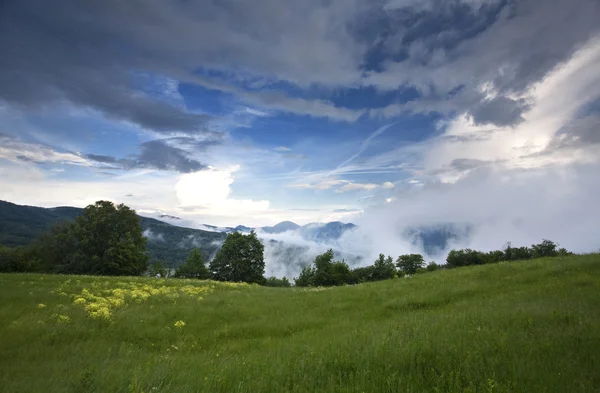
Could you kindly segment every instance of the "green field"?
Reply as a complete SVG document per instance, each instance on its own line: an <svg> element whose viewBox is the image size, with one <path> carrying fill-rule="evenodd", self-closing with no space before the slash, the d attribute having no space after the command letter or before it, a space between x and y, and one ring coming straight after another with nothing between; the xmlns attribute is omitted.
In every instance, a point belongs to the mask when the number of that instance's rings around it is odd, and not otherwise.
<svg viewBox="0 0 600 393"><path fill-rule="evenodd" d="M9 392L439 392L600 392L600 254L497 264L434 272L389 281L326 289L282 289L201 281L146 278L118 278L21 274L0 275L0 391Z"/></svg>

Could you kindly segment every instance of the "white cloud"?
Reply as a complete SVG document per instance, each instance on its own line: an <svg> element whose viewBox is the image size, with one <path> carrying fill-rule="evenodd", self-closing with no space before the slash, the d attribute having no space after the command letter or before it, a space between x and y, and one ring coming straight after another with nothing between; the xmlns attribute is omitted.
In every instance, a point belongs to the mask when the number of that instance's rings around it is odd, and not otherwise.
<svg viewBox="0 0 600 393"><path fill-rule="evenodd" d="M370 183L359 183L349 182L340 188L335 191L338 192L346 192L360 190L372 190L378 188L379 186L378 184Z"/></svg>
<svg viewBox="0 0 600 393"><path fill-rule="evenodd" d="M387 181L389 182L384 182L382 185L382 187L387 189L391 189L395 188L395 187L394 183Z"/></svg>
<svg viewBox="0 0 600 393"><path fill-rule="evenodd" d="M39 163L56 163L83 166L92 166L91 162L77 154L66 152L59 152L49 147L38 144L27 143L7 136L0 135L0 157L16 163L22 163L25 161L31 161Z"/></svg>
<svg viewBox="0 0 600 393"><path fill-rule="evenodd" d="M220 170L212 169L181 175L175 186L177 196L182 207L189 207L202 209L210 211L213 215L231 216L242 215L246 213L250 213L263 212L269 209L269 201L264 200L256 201L249 199L236 199L230 197L231 189L230 187L234 180L233 175L239 168L239 166L234 166L229 168Z"/></svg>
<svg viewBox="0 0 600 393"><path fill-rule="evenodd" d="M396 149L366 160L365 166L388 166L398 162L398 157L409 158L420 169L414 171L415 178L406 180L394 196L382 204L367 209L357 222L362 229L352 236L359 236L367 251L396 255L417 250L402 234L411 227L444 225L449 223L473 225L471 235L450 245L457 248L468 247L485 250L501 248L507 240L519 245L531 245L547 237L576 252L598 251L600 244L596 235L600 219L600 206L596 201L600 188L600 143L579 143L567 149L556 147L557 134L577 123L579 116L585 116L587 105L600 98L600 38L593 38L568 60L549 73L543 81L533 85L523 93L532 105L523 115L524 121L513 128L477 125L465 114L460 114L444 125L442 135L416 145ZM436 258L442 262L445 258L443 254Z"/></svg>
<svg viewBox="0 0 600 393"><path fill-rule="evenodd" d="M368 190L372 190L380 187L380 184L370 183L362 183L339 179L326 179L324 180L320 180L308 183L293 184L289 186L293 188L306 189L326 190L333 189L337 193L341 193L353 191ZM389 185L385 186L386 182L382 187L389 188Z"/></svg>
<svg viewBox="0 0 600 393"><path fill-rule="evenodd" d="M290 151L293 149L284 146L281 146L274 148L274 150L280 152L285 152Z"/></svg>
<svg viewBox="0 0 600 393"><path fill-rule="evenodd" d="M336 179L328 179L313 183L309 183L293 184L289 186L293 188L306 189L328 190L336 186L348 183L348 181Z"/></svg>

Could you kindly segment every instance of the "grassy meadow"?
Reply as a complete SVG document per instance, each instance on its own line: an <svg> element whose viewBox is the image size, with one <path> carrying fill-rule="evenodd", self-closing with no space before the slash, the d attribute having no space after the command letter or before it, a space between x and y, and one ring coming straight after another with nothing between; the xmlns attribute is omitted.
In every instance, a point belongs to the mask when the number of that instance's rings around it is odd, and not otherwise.
<svg viewBox="0 0 600 393"><path fill-rule="evenodd" d="M434 272L389 281L334 288L267 288L249 285L174 279L7 274L0 275L0 392L378 392L599 392L600 384L600 254L504 263Z"/></svg>

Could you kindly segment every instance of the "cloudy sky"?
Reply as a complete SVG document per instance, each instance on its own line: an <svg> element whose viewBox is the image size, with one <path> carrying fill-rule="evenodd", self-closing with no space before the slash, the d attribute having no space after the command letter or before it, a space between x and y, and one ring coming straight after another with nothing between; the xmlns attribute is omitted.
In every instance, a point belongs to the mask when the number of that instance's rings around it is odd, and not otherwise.
<svg viewBox="0 0 600 393"><path fill-rule="evenodd" d="M75 1L9 0L0 4L0 198L21 204L83 206L102 198L125 203L145 214L167 213L199 223L223 225L266 225L289 219L302 224L313 221L350 220L371 228L464 221L494 228L496 234L534 238L556 235L580 248L600 247L587 231L597 231L600 214L597 195L600 191L600 3L596 0L200 0L196 1L132 0Z"/></svg>

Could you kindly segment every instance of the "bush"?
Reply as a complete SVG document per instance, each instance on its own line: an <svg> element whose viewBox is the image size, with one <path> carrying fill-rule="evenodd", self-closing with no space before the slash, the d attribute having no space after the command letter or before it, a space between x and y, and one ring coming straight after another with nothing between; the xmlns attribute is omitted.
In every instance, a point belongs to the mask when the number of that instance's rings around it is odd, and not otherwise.
<svg viewBox="0 0 600 393"><path fill-rule="evenodd" d="M286 277L281 278L281 279L274 277L268 277L265 282L265 286L272 287L291 287L291 284Z"/></svg>
<svg viewBox="0 0 600 393"><path fill-rule="evenodd" d="M439 265L432 261L426 266L426 270L430 272L435 271L440 269L440 265Z"/></svg>
<svg viewBox="0 0 600 393"><path fill-rule="evenodd" d="M202 254L198 248L191 249L191 251L185 263L175 270L175 277L181 278L210 279L210 273L209 269L205 265L205 263Z"/></svg>

